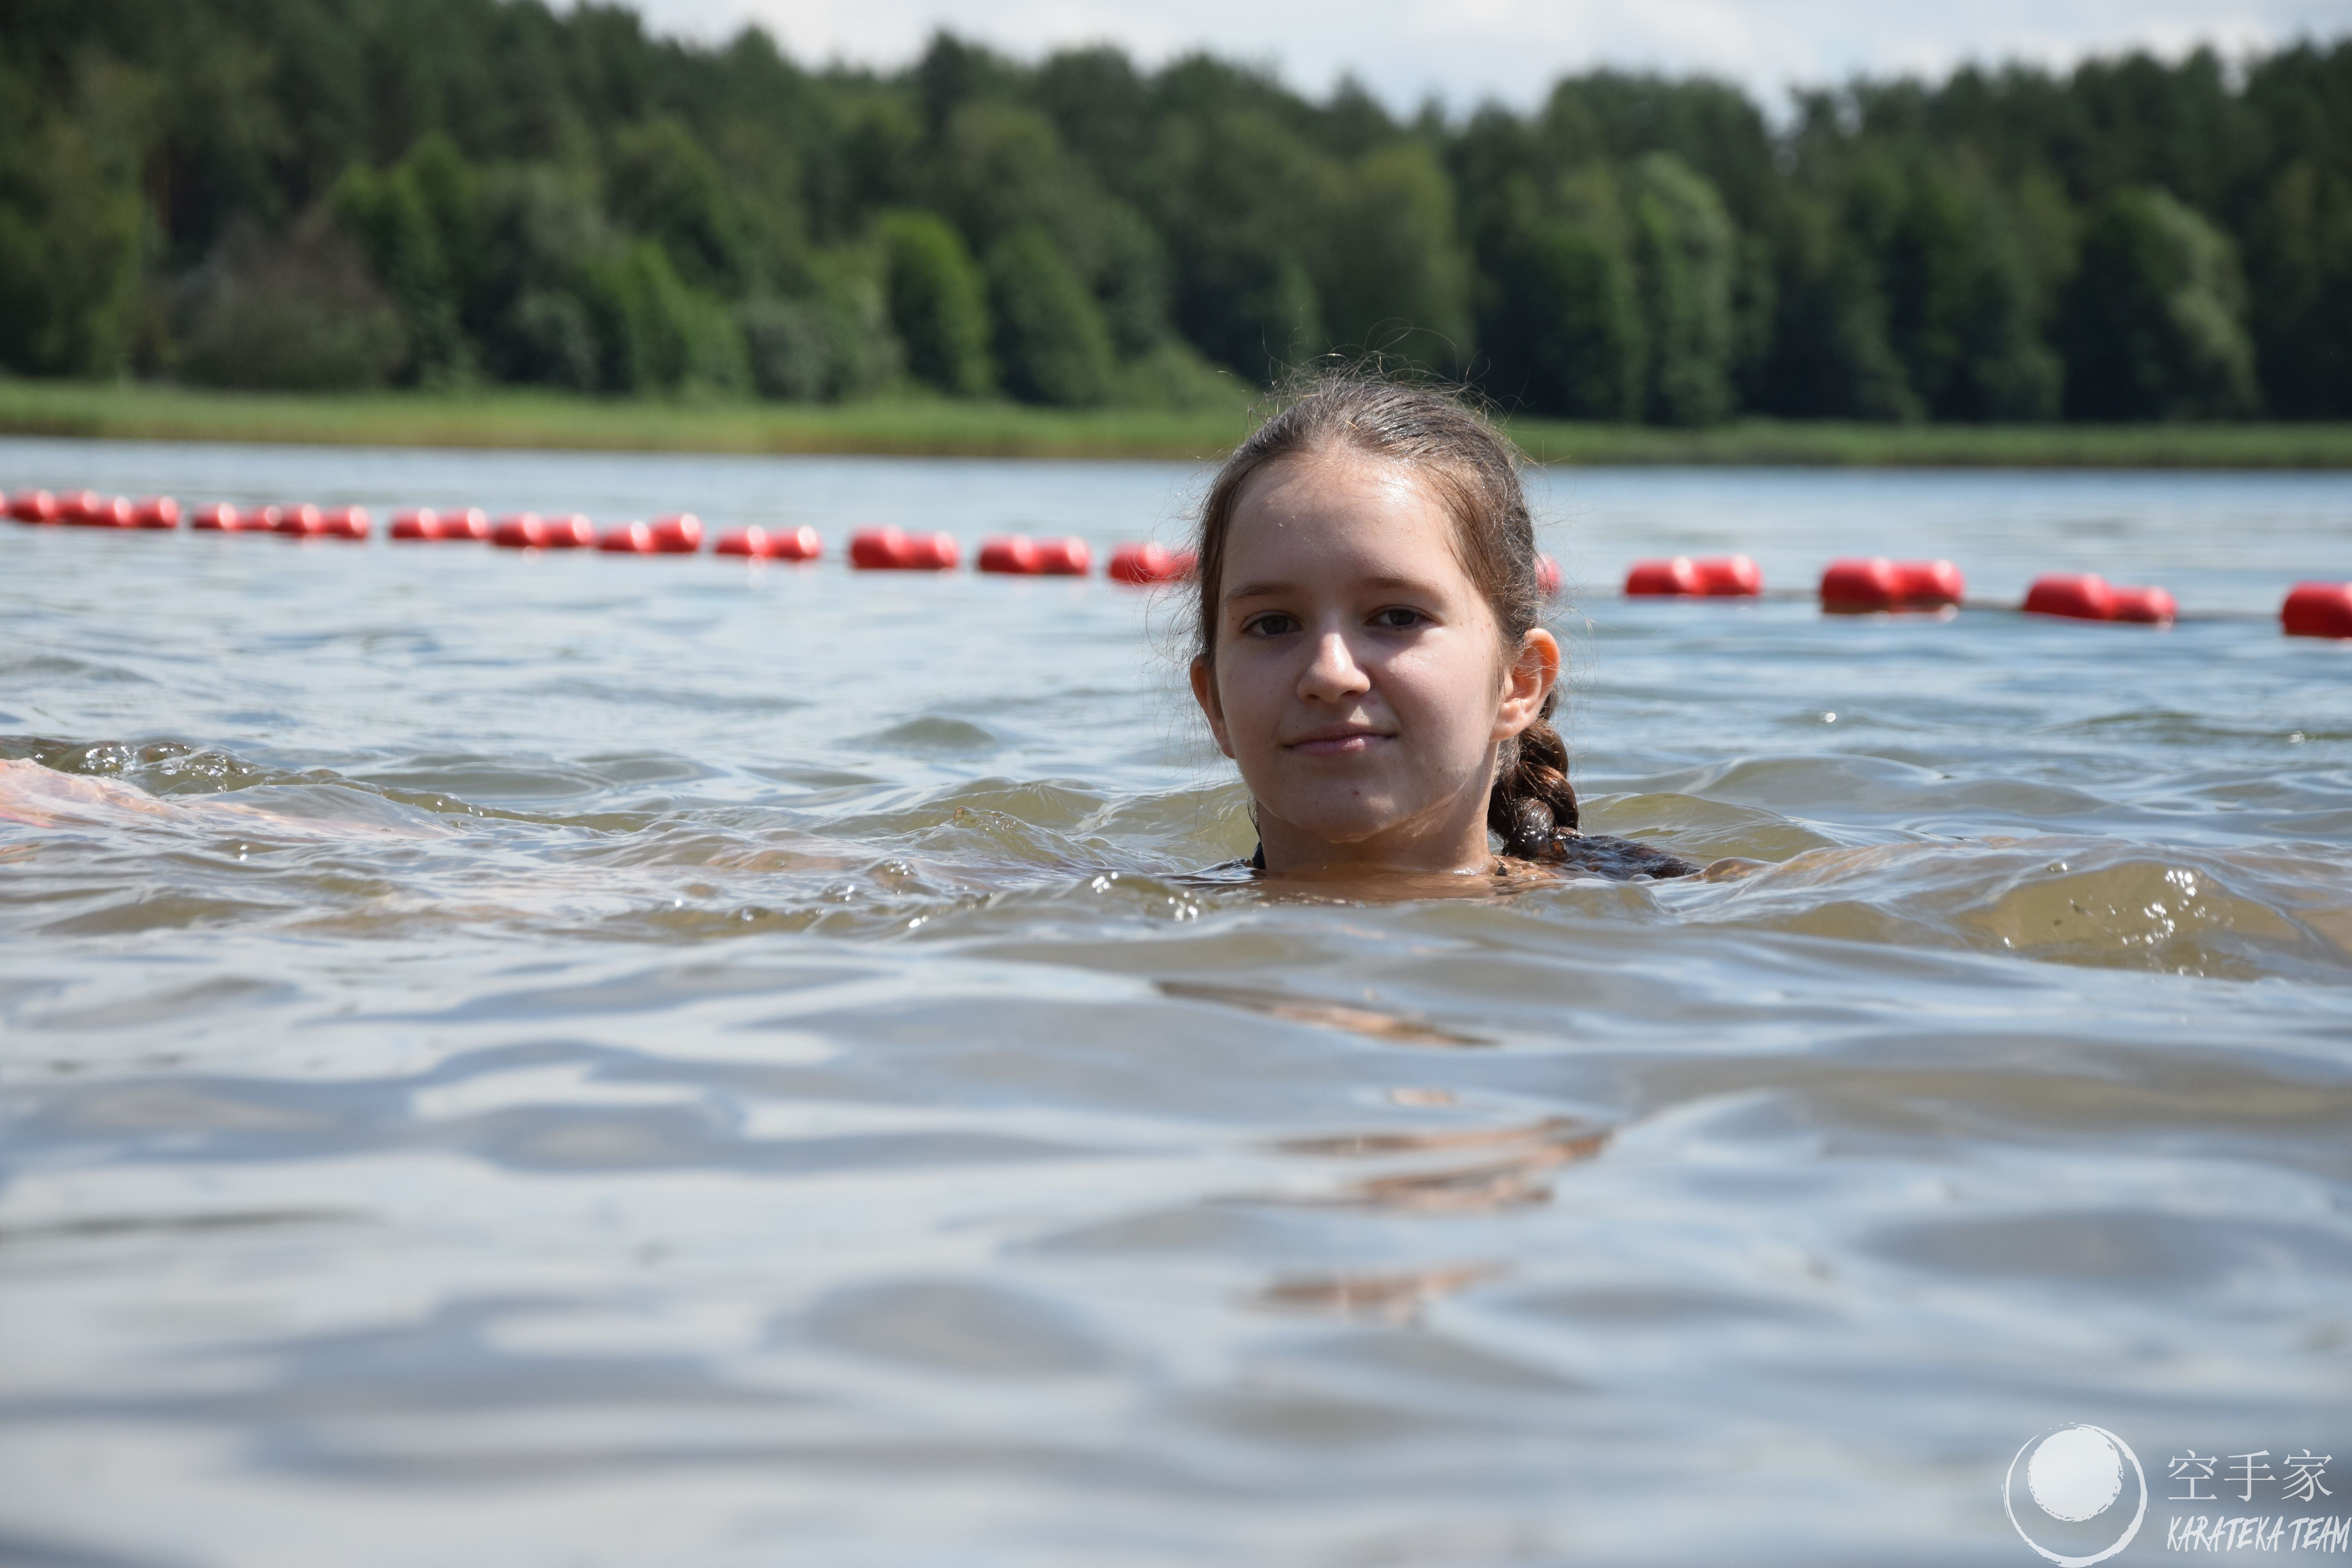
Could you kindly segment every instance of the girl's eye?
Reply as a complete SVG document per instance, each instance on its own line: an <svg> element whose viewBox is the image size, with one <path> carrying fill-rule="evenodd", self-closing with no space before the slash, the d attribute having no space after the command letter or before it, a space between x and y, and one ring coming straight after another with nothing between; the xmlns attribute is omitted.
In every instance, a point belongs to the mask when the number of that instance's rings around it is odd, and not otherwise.
<svg viewBox="0 0 2352 1568"><path fill-rule="evenodd" d="M1277 612L1269 612L1253 617L1244 624L1243 629L1245 635L1264 637L1279 636L1297 629L1299 624L1295 617Z"/></svg>
<svg viewBox="0 0 2352 1568"><path fill-rule="evenodd" d="M1408 630L1428 623L1429 617L1416 610L1402 606L1392 606L1375 613L1372 618L1372 625L1384 629Z"/></svg>

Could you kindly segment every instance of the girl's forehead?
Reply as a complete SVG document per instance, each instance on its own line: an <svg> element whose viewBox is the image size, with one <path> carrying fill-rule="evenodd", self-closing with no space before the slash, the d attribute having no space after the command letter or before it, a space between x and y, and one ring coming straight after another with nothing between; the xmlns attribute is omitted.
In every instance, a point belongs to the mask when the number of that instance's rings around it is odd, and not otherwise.
<svg viewBox="0 0 2352 1568"><path fill-rule="evenodd" d="M1366 451L1342 443L1286 454L1267 463L1245 486L1241 500L1245 506L1253 497L1290 489L1393 493L1432 494L1420 466L1402 458Z"/></svg>
<svg viewBox="0 0 2352 1568"><path fill-rule="evenodd" d="M1454 550L1454 521L1440 496L1417 468L1404 462L1344 450L1291 456L1268 466L1243 489L1229 520L1228 551L1276 548L1310 540L1321 547Z"/></svg>

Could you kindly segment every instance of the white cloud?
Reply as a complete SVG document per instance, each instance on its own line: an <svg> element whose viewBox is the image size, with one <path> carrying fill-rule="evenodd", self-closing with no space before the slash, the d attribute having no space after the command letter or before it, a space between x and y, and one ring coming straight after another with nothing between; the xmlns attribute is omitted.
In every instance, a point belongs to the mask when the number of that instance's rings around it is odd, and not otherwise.
<svg viewBox="0 0 2352 1568"><path fill-rule="evenodd" d="M2352 0L1977 0L1965 5L1900 0L1194 0L1181 7L1128 0L861 0L853 6L816 0L639 0L654 28L712 40L756 20L805 63L841 59L891 67L910 59L939 26L1025 58L1072 44L1115 41L1148 65L1192 49L1275 65L1293 85L1318 94L1349 70L1401 108L1433 91L1458 109L1488 95L1528 104L1562 73L1601 65L1728 77L1776 107L1786 86L1829 84L1858 72L1940 74L1967 60L2067 65L2084 55L2144 47L2171 56L2205 42L2231 53L2352 31Z"/></svg>

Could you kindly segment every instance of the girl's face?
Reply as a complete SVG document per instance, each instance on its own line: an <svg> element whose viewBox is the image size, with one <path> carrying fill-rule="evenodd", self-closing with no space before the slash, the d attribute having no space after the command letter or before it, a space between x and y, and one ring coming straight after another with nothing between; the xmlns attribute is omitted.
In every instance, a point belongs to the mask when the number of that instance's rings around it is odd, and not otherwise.
<svg viewBox="0 0 2352 1568"><path fill-rule="evenodd" d="M1558 672L1559 648L1549 632L1532 630L1507 650L1491 608L1458 558L1454 522L1435 495L1408 467L1344 448L1278 460L1247 482L1231 517L1214 614L1213 657L1193 666L1192 686L1222 751L1235 761L1255 801L1268 869L1276 871L1377 866L1425 870L1467 870L1488 866L1485 813L1499 745L1534 721Z"/></svg>

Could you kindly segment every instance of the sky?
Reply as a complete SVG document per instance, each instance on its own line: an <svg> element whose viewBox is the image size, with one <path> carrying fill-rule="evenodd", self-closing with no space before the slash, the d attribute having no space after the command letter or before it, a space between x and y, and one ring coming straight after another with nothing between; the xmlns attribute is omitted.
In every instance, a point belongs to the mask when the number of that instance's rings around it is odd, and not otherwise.
<svg viewBox="0 0 2352 1568"><path fill-rule="evenodd" d="M2352 0L635 0L655 30L715 41L756 20L806 65L836 59L891 68L911 59L939 26L1028 59L1065 46L1114 41L1148 66L1194 49L1274 67L1290 85L1319 96L1348 71L1400 110L1433 94L1457 112L1490 97L1522 108L1537 101L1559 75L1600 66L1723 77L1742 84L1771 111L1784 108L1789 86L1832 85L1855 73L1940 75L1964 62L2068 65L2084 56L2145 47L2170 57L2206 42L2230 56L2305 38L2352 35Z"/></svg>

